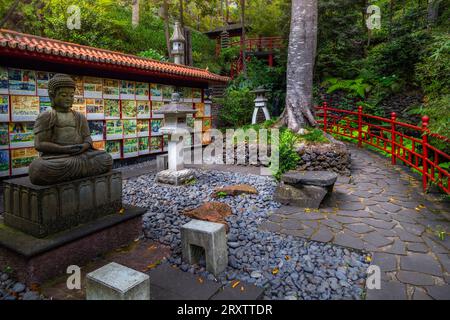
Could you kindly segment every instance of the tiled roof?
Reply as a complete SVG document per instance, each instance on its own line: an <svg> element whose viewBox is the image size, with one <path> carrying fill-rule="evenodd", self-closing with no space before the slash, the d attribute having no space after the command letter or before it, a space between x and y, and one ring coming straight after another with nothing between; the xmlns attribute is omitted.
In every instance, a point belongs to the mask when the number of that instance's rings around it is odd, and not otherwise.
<svg viewBox="0 0 450 320"><path fill-rule="evenodd" d="M3 29L0 29L0 52L5 48L39 53L44 55L64 57L87 62L93 62L111 65L123 66L151 72L169 74L202 80L217 82L228 82L230 78L218 75L210 72L206 70L172 63L156 61L156 60L145 58L119 52L102 49L36 36Z"/></svg>

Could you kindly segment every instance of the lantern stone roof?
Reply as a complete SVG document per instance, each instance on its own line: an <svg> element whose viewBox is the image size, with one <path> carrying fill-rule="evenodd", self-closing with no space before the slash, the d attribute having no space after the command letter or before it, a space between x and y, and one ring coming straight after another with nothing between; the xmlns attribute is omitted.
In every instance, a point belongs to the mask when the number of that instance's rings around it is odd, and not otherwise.
<svg viewBox="0 0 450 320"><path fill-rule="evenodd" d="M170 103L165 105L158 110L154 111L155 114L193 114L197 112L197 111L192 108L180 103L180 97L179 93L172 93L172 98Z"/></svg>
<svg viewBox="0 0 450 320"><path fill-rule="evenodd" d="M170 39L170 42L185 42L186 40L181 29L181 26L179 22L175 22L174 31Z"/></svg>
<svg viewBox="0 0 450 320"><path fill-rule="evenodd" d="M145 58L129 54L87 46L77 44L18 32L4 29L0 29L0 58L5 57L15 59L19 58L40 61L51 62L73 66L87 67L91 67L95 69L112 70L128 74L135 73L156 77L184 79L186 81L197 81L223 83L230 81L229 77L218 75L203 69Z"/></svg>

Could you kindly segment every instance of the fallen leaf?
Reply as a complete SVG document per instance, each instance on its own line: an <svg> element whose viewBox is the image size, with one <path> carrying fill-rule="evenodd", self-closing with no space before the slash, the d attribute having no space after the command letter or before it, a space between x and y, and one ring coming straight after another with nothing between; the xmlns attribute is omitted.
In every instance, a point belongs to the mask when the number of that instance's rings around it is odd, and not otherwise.
<svg viewBox="0 0 450 320"><path fill-rule="evenodd" d="M236 281L232 284L232 288L235 288L239 285L240 281Z"/></svg>
<svg viewBox="0 0 450 320"><path fill-rule="evenodd" d="M204 281L200 276L198 279L198 282L202 284Z"/></svg>
<svg viewBox="0 0 450 320"><path fill-rule="evenodd" d="M146 271L154 268L158 265L157 263L153 263L148 265L147 264Z"/></svg>
<svg viewBox="0 0 450 320"><path fill-rule="evenodd" d="M289 261L290 260L290 256L288 255L286 255L285 258L286 261Z"/></svg>
<svg viewBox="0 0 450 320"><path fill-rule="evenodd" d="M148 247L148 250L153 250L157 249L157 246L156 245L152 245Z"/></svg>
<svg viewBox="0 0 450 320"><path fill-rule="evenodd" d="M240 290L243 292L245 290L243 286L242 285Z"/></svg>
<svg viewBox="0 0 450 320"><path fill-rule="evenodd" d="M272 274L275 275L279 273L279 269L280 268L276 267L272 270Z"/></svg>
<svg viewBox="0 0 450 320"><path fill-rule="evenodd" d="M366 262L371 262L372 260L373 259L369 256L366 257Z"/></svg>
<svg viewBox="0 0 450 320"><path fill-rule="evenodd" d="M125 209L123 208L122 207L119 211L119 214L123 215L125 213Z"/></svg>

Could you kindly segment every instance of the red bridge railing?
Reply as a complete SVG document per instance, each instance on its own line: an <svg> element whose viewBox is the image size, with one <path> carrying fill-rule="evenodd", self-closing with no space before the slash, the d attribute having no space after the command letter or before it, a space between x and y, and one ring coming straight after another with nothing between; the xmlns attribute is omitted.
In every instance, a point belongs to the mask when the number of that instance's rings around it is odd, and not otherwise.
<svg viewBox="0 0 450 320"><path fill-rule="evenodd" d="M260 37L256 38L249 38L245 39L244 44L245 51L250 51L254 52L259 51L271 51L276 49L280 49L284 47L283 38L281 37ZM230 42L230 46L241 46L241 41Z"/></svg>
<svg viewBox="0 0 450 320"><path fill-rule="evenodd" d="M446 193L450 194L449 181L450 174L448 170L450 163L450 156L430 143L430 138L441 142L445 145L449 145L450 140L445 137L431 133L428 128L429 120L428 116L423 116L421 126L417 126L397 121L394 111L389 119L363 113L363 109L360 105L356 111L351 111L329 107L325 101L321 106L317 106L316 118L325 132L336 135L346 137L358 143L359 148L364 144L380 150L391 157L391 163L395 165L399 161L421 173L423 190L427 190L430 183L435 184Z"/></svg>

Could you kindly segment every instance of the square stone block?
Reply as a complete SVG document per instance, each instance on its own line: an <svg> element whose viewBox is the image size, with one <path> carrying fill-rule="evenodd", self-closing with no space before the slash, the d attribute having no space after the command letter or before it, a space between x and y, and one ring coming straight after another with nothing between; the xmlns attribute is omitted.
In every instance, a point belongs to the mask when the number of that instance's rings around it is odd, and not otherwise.
<svg viewBox="0 0 450 320"><path fill-rule="evenodd" d="M168 168L168 154L161 154L163 155L159 155L156 157L157 169L158 173L160 171L167 170Z"/></svg>
<svg viewBox="0 0 450 320"><path fill-rule="evenodd" d="M31 183L28 176L4 181L4 201L5 205L4 224L39 238L45 237L51 234L72 228L80 224L92 221L103 216L118 212L122 206L122 180L120 171L112 171L105 174L48 186L38 186Z"/></svg>
<svg viewBox="0 0 450 320"><path fill-rule="evenodd" d="M86 300L150 300L150 281L149 276L145 274L119 264L112 262L86 275Z"/></svg>
<svg viewBox="0 0 450 320"><path fill-rule="evenodd" d="M194 219L188 223L182 226L181 230L182 252L182 256L184 260L191 264L194 264L198 263L202 255L202 248L204 251L207 271L217 275L223 271L228 264L228 253L225 227L223 224L204 221Z"/></svg>

